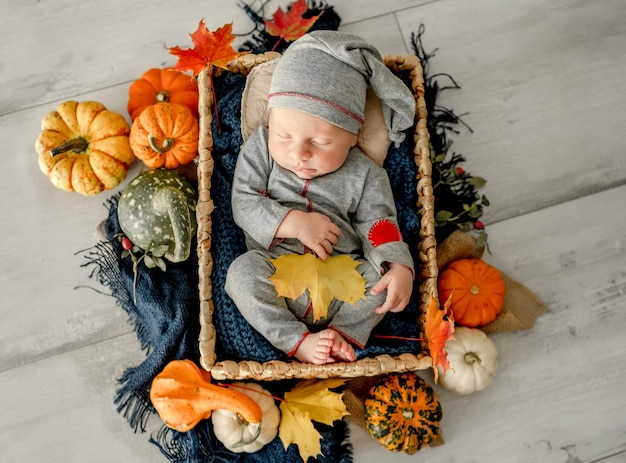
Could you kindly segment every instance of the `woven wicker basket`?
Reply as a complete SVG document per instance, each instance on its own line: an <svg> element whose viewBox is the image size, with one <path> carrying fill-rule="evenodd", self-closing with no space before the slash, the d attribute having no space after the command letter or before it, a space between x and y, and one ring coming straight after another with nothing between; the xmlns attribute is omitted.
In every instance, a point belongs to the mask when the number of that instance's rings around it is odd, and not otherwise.
<svg viewBox="0 0 626 463"><path fill-rule="evenodd" d="M199 87L200 131L198 176L199 188L199 197L197 209L198 231L200 314L201 329L199 343L202 367L211 372L213 378L224 380L244 380L248 379L262 381L293 378L362 377L394 372L429 369L432 365L431 357L423 353L404 353L396 356L380 355L351 362L342 362L319 365L297 362L272 361L264 363L250 361L218 361L215 352L216 332L212 322L214 309L212 295L211 216L214 206L211 197L211 181L213 170L212 106L213 100L209 70L205 69L199 76L198 83ZM389 69L409 82L416 101L417 122L414 137L414 161L418 167L417 202L421 223L419 249L420 306L423 310L431 297L437 299L437 270L434 219L434 202L429 154L429 137L426 124L426 109L422 68L417 57L412 55L400 56L387 55L383 58ZM281 56L273 51L261 55L245 54L228 64L228 71L247 75L254 66ZM428 352L426 344L422 342L422 352ZM213 74L224 72L218 68ZM421 319L415 323L422 323Z"/></svg>

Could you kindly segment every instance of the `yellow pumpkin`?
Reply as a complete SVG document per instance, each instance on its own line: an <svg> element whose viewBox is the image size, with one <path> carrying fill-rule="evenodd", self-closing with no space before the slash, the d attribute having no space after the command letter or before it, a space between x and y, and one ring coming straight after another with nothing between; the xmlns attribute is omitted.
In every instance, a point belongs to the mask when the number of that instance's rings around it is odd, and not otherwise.
<svg viewBox="0 0 626 463"><path fill-rule="evenodd" d="M63 190L87 195L91 195L114 188L125 179L128 169L135 159L129 144L129 126L124 117L117 113L109 110L101 103L92 101L77 102L73 101L65 101L43 119L42 129L35 143L35 149L39 155L38 164L43 173L47 175L55 186Z"/></svg>
<svg viewBox="0 0 626 463"><path fill-rule="evenodd" d="M164 102L149 106L133 121L129 139L134 154L150 168L161 168L174 169L189 163L197 156L199 132L198 120L193 115L190 109L184 105Z"/></svg>

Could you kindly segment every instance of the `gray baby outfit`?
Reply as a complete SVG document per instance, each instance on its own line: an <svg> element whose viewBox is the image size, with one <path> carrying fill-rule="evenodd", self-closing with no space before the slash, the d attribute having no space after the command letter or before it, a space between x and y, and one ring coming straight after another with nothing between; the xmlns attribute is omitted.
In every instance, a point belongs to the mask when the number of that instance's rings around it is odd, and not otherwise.
<svg viewBox="0 0 626 463"><path fill-rule="evenodd" d="M276 270L268 260L286 253L306 253L304 245L296 239L274 240L275 232L290 209L318 212L327 216L339 227L342 232L333 254L348 254L361 263L357 269L367 281L365 297L353 305L336 300L329 307L328 318L316 324L335 329L348 340L361 348L365 345L371 331L383 317L373 310L384 303L386 292L376 296L369 294L369 289L379 280L387 262L396 262L413 269L413 261L407 245L402 241L397 224L396 211L387 173L357 148L352 148L343 166L337 171L306 181L275 163L268 151L267 143L268 129L261 126L249 139L239 155L233 180L232 199L234 221L244 230L249 251L238 257L229 268L226 281L226 290L248 322L274 345L291 355L314 323L307 292L294 301L278 296L269 278Z"/></svg>

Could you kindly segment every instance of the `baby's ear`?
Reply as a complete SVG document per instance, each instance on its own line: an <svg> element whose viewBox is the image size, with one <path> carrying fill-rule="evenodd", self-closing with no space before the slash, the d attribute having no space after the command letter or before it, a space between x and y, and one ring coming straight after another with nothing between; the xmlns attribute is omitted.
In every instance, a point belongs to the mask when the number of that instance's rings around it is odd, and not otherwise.
<svg viewBox="0 0 626 463"><path fill-rule="evenodd" d="M360 129L359 132L359 133L354 135L354 138L352 144L351 142L351 147L353 147L357 146L358 142L358 138L359 138L361 131Z"/></svg>
<svg viewBox="0 0 626 463"><path fill-rule="evenodd" d="M391 141L389 137L389 132L383 116L382 107L382 103L380 99L371 88L368 88L366 101L364 123L358 135L357 146L369 157L380 166L381 168L387 155Z"/></svg>

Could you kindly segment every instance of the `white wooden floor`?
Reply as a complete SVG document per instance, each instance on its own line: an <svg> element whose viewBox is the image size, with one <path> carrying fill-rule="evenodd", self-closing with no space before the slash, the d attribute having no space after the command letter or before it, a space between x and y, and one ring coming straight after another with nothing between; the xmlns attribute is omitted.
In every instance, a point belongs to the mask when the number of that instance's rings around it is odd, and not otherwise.
<svg viewBox="0 0 626 463"><path fill-rule="evenodd" d="M485 216L492 254L485 259L533 289L550 307L531 331L493 335L500 357L500 370L490 389L462 398L437 388L444 410L443 429L445 445L420 451L410 458L387 453L360 428L352 428L355 462L402 461L440 463L473 462L612 463L626 461L626 153L626 2L622 0L438 0L336 1L332 3L343 19L342 28L370 39L385 53L408 53L410 35L424 22L426 51L439 47L431 72L450 72L464 88L445 93L443 102L465 118L474 131L454 136L454 150L466 155L465 169L488 180L485 193L492 202ZM187 44L201 17L212 30L232 20L236 32L246 32L251 25L235 0L133 0L69 0L54 2L0 0L0 181L2 250L0 265L0 461L9 463L36 462L150 462L165 461L146 434L135 436L111 403L119 373L144 358L124 313L112 299L80 286L93 285L75 252L93 246L95 225L107 214L102 204L110 193L88 198L56 190L39 170L34 145L41 119L63 99L96 100L125 115L128 85L146 69L174 63L165 47ZM270 1L268 15L279 5Z"/></svg>

